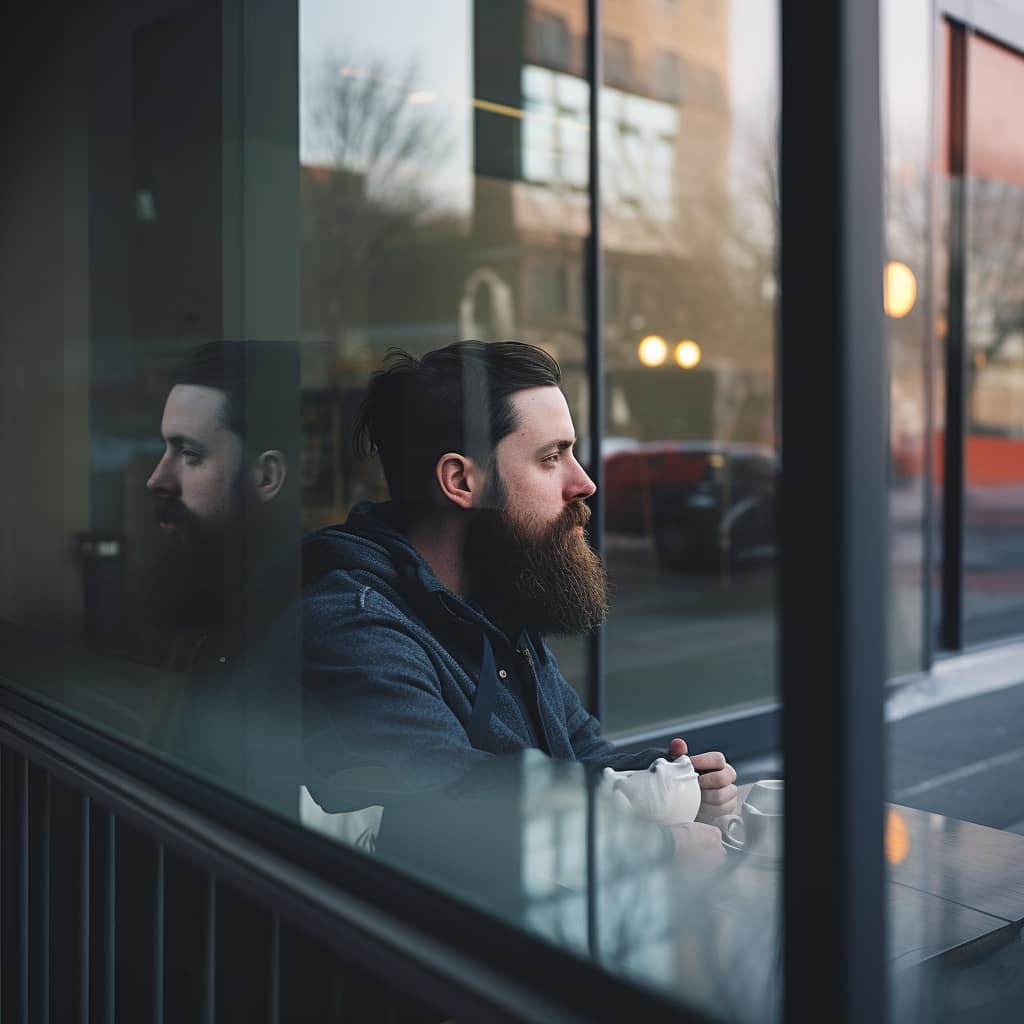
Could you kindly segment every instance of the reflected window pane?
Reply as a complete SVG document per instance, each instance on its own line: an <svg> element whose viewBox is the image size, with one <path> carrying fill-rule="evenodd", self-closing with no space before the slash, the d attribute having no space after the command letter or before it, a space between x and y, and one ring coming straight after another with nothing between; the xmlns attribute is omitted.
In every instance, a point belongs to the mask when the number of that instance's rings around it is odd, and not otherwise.
<svg viewBox="0 0 1024 1024"><path fill-rule="evenodd" d="M886 247L885 307L889 350L890 392L890 517L891 531L890 674L894 676L918 671L923 665L925 575L927 396L925 348L936 335L929 282L939 278L933 272L929 248L931 163L927 126L932 115L930 12L927 2L913 3L887 3L882 6L882 48L883 150L886 179Z"/></svg>
<svg viewBox="0 0 1024 1024"><path fill-rule="evenodd" d="M394 345L418 356L459 339L518 339L543 347L558 359L581 445L586 446L588 397L583 320L583 249L588 220L589 87L582 77L583 4L573 3L557 14L518 5L451 4L442 31L434 14L419 5L392 0L368 12L357 6L306 0L300 6L303 348L303 387L310 488L303 507L307 529L342 521L357 501L387 497L377 464L358 459L350 446L351 428L368 379ZM582 691L586 685L582 639L554 643L565 676Z"/></svg>
<svg viewBox="0 0 1024 1024"><path fill-rule="evenodd" d="M1024 89L1024 55L972 34L969 45L967 190L966 194L968 233L966 260L965 326L964 613L966 642L974 643L1019 633L1024 617L1024 334L1024 139L1024 117L1011 98Z"/></svg>
<svg viewBox="0 0 1024 1024"><path fill-rule="evenodd" d="M607 726L621 731L771 702L774 698L774 612L776 539L775 318L777 77L774 8L758 3L706 5L698 17L693 6L651 1L630 6L630 51L637 55L631 83L607 63L602 101L602 205L607 281L614 282L614 305L606 323L607 406L604 451L607 562L615 593L607 635ZM606 55L623 41L608 37Z"/></svg>

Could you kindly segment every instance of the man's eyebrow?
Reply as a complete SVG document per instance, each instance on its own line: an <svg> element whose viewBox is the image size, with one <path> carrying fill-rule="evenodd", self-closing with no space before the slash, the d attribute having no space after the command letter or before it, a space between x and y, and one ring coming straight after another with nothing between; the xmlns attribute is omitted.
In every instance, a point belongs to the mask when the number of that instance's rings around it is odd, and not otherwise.
<svg viewBox="0 0 1024 1024"><path fill-rule="evenodd" d="M177 433L164 437L166 443L178 448L186 446L200 449L205 451L205 445L195 439L183 434Z"/></svg>
<svg viewBox="0 0 1024 1024"><path fill-rule="evenodd" d="M571 440L563 439L558 439L552 440L538 447L536 451L538 455L551 452L552 450L563 451L570 449L576 444L575 438Z"/></svg>

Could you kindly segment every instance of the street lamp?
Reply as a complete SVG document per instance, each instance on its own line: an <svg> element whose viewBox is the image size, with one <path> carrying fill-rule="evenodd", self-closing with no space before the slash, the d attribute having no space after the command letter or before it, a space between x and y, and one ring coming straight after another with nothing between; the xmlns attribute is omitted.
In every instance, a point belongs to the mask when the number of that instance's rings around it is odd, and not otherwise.
<svg viewBox="0 0 1024 1024"><path fill-rule="evenodd" d="M664 338L658 335L648 335L641 340L638 346L638 357L643 366L654 367L660 366L666 361L668 353L668 345Z"/></svg>
<svg viewBox="0 0 1024 1024"><path fill-rule="evenodd" d="M702 351L698 343L689 339L679 341L674 350L674 357L677 365L684 369L691 369L695 367L700 363L702 356Z"/></svg>
<svg viewBox="0 0 1024 1024"><path fill-rule="evenodd" d="M914 306L917 294L917 284L915 275L908 265L899 261L890 261L886 264L884 278L884 312L890 317L896 319L906 316Z"/></svg>

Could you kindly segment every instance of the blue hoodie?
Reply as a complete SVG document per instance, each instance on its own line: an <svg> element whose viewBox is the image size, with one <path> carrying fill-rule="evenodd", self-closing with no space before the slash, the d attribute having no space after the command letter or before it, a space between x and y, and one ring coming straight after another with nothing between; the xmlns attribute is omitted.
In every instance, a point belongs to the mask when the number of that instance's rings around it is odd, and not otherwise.
<svg viewBox="0 0 1024 1024"><path fill-rule="evenodd" d="M345 789L358 805L358 790L408 792L410 787L432 787L459 780L498 756L537 747L552 757L626 769L645 767L665 751L621 752L601 737L599 722L587 712L539 635L524 631L513 641L475 606L446 588L401 532L389 523L391 506L365 502L354 508L345 525L329 527L307 538L303 553L304 595L303 608L304 762L319 777L310 784L322 806L350 804L331 799L324 790Z"/></svg>

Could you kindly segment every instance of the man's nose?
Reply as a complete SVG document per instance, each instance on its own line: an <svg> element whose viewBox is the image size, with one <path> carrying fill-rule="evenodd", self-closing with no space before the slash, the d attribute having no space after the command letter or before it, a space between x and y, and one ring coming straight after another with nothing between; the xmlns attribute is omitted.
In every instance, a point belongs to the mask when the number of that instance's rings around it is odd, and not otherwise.
<svg viewBox="0 0 1024 1024"><path fill-rule="evenodd" d="M153 492L163 495L175 493L176 481L173 473L168 463L168 456L164 454L146 482L146 487Z"/></svg>
<svg viewBox="0 0 1024 1024"><path fill-rule="evenodd" d="M570 488L571 492L570 499L586 499L592 496L596 491L596 486L590 477L576 459L573 456L575 474L571 481Z"/></svg>

